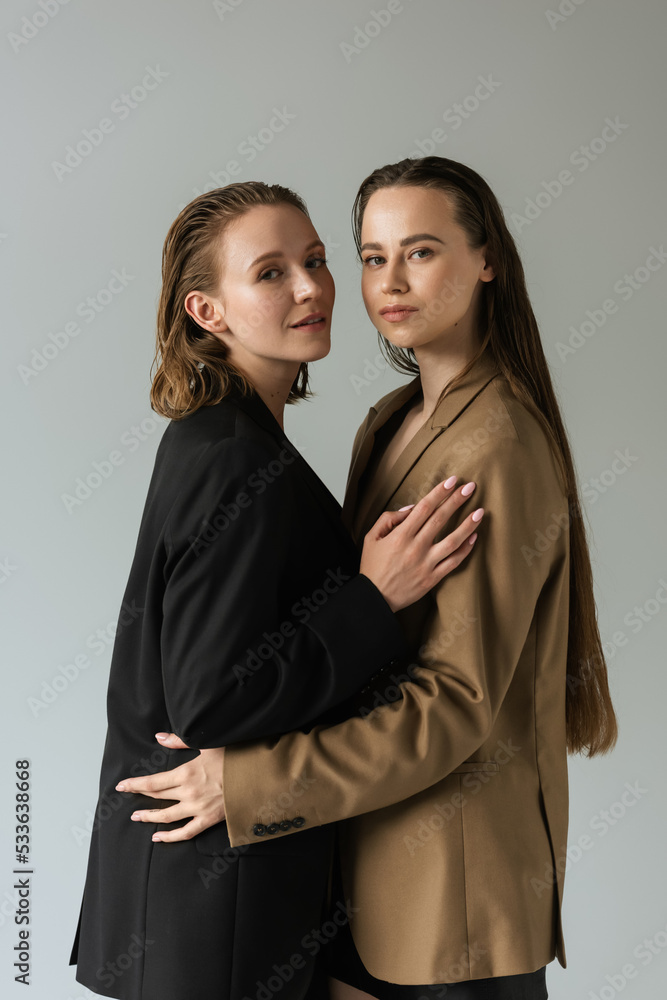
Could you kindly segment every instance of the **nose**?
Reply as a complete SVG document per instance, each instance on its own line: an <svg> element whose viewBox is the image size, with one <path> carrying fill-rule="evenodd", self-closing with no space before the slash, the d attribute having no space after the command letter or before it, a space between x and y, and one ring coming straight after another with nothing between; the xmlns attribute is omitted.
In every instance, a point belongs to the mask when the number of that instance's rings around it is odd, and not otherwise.
<svg viewBox="0 0 667 1000"><path fill-rule="evenodd" d="M405 293L408 289L408 284L402 261L396 261L392 263L388 260L382 272L382 279L381 286L382 292L387 294L398 293Z"/></svg>
<svg viewBox="0 0 667 1000"><path fill-rule="evenodd" d="M295 301L300 302L306 301L312 298L318 298L321 294L322 290L322 286L318 278L316 269L303 267L298 269L294 285L294 295Z"/></svg>

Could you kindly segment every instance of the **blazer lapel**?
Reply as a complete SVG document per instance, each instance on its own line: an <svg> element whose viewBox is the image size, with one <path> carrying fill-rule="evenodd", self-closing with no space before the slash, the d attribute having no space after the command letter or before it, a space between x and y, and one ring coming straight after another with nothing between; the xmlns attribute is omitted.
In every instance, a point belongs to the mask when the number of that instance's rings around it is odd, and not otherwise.
<svg viewBox="0 0 667 1000"><path fill-rule="evenodd" d="M343 510L343 519L359 541L384 510L389 509L391 501L408 475L431 444L452 425L460 414L498 373L498 368L493 360L483 355L459 386L448 392L432 414L412 438L384 477L368 484L367 488L371 491L370 504L363 504L366 512L361 525L354 513L359 509L358 487L361 476L371 457L377 432L382 425L422 387L419 376L391 396L375 413L353 459ZM426 484L423 491L424 496L431 487ZM449 472L456 473L453 467Z"/></svg>
<svg viewBox="0 0 667 1000"><path fill-rule="evenodd" d="M421 388L421 382L418 375L415 379L400 388L388 398L386 402L370 408L367 429L352 455L350 468L343 505L343 521L351 529L357 505L359 481L369 462L374 446L376 434L391 416Z"/></svg>

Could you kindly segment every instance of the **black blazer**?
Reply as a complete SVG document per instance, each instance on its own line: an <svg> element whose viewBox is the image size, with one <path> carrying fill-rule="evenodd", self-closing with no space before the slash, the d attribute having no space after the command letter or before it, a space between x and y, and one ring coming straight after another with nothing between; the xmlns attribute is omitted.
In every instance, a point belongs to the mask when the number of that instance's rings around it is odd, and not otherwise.
<svg viewBox="0 0 667 1000"><path fill-rule="evenodd" d="M130 822L131 811L146 804L138 795L113 791L120 778L166 770L196 756L196 752L163 750L154 740L156 731L174 731L193 749L216 747L311 727L357 691L377 671L406 652L404 633L383 597L369 579L358 574L359 553L340 519L341 507L288 439L260 397L235 388L220 402L168 424L158 448L114 643L108 690L108 728L82 908L70 964L78 963L77 980L99 994L136 1000L158 994L166 1000L164 969L174 962L169 982L176 1000L211 995L223 967L216 964L227 946L225 926L238 931L239 907L280 906L280 925L318 919L326 886L332 827L316 827L295 838L266 838L245 848L244 860L254 855L280 865L294 898L271 899L270 885L238 888L237 913L230 925L229 899L215 880L213 860L229 849L225 822L182 844L152 844L153 826ZM286 787L295 826L299 826L298 789Z"/></svg>

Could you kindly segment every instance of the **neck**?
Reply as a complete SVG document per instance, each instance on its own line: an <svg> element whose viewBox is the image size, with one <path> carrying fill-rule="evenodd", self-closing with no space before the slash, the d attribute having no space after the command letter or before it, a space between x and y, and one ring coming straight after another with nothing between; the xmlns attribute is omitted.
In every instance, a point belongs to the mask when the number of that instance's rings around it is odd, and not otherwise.
<svg viewBox="0 0 667 1000"><path fill-rule="evenodd" d="M249 364L246 358L242 364L232 358L234 364L249 380L264 403L273 415L280 427L284 431L284 408L292 386L297 375L300 366L298 362L291 362L279 361L273 359L255 358Z"/></svg>
<svg viewBox="0 0 667 1000"><path fill-rule="evenodd" d="M423 396L422 415L424 420L433 413L444 386L460 372L472 359L480 346L475 342L465 344L452 350L442 351L429 344L414 349L415 357L420 369L420 378Z"/></svg>

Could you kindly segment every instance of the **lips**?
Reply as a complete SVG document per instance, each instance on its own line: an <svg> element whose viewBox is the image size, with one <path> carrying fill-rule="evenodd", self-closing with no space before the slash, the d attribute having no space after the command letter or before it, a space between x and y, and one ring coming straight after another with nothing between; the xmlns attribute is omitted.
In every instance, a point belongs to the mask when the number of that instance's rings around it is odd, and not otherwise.
<svg viewBox="0 0 667 1000"><path fill-rule="evenodd" d="M393 304L380 309L380 314L384 320L391 322L399 322L407 318L412 314L418 310L414 307L397 304Z"/></svg>
<svg viewBox="0 0 667 1000"><path fill-rule="evenodd" d="M308 315L294 324L292 324L292 328L298 328L317 325L325 322L326 318L323 313L313 313Z"/></svg>

